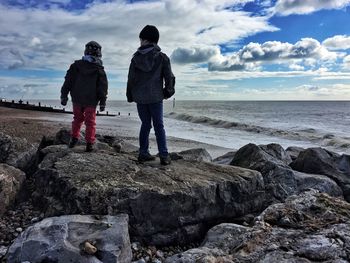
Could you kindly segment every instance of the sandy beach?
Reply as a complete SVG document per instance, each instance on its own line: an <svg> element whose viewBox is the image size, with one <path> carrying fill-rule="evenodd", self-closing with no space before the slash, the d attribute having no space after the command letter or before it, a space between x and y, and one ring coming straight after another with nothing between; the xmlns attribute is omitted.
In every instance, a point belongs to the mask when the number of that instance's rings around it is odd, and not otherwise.
<svg viewBox="0 0 350 263"><path fill-rule="evenodd" d="M0 108L0 131L11 136L19 137L27 139L31 143L39 143L43 135L44 136L54 136L59 129L64 128L70 129L70 127L73 115L69 114L50 113L46 112L33 111L5 108ZM137 117L122 116L112 117L107 117L97 116L97 133L105 135L117 136L134 145L138 146L138 134L140 126L140 122ZM200 142L173 137L168 136L167 140L168 144L169 152L177 152L194 148L205 148L213 158L220 156L232 150L232 149L217 146ZM152 129L150 137L150 150L152 154L157 154L157 147L154 134Z"/></svg>

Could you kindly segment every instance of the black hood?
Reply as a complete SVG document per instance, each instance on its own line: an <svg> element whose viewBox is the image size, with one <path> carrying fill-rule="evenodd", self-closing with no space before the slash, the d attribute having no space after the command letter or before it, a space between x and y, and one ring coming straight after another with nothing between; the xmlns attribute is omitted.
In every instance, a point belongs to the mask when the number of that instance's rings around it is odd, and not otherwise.
<svg viewBox="0 0 350 263"><path fill-rule="evenodd" d="M161 48L156 44L151 44L149 45L141 46L134 55L133 60L135 64L135 67L141 70L141 71L148 72L152 71L161 61L160 58L160 54Z"/></svg>
<svg viewBox="0 0 350 263"><path fill-rule="evenodd" d="M87 75L96 74L99 70L99 68L103 68L102 66L96 63L92 63L84 60L79 60L75 61L76 66L78 71L85 75Z"/></svg>

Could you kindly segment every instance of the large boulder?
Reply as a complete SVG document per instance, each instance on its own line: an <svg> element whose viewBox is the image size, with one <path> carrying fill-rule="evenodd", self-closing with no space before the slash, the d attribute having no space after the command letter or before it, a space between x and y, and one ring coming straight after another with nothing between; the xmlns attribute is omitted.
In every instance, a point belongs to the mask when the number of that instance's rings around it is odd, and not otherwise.
<svg viewBox="0 0 350 263"><path fill-rule="evenodd" d="M292 161L289 156L280 145L274 144L258 146L254 144L249 144L238 150L230 164L258 171L263 175L266 188L268 194L267 199L268 204L276 202L284 201L288 196L299 193L310 188L313 188L329 194L333 196L342 196L342 191L338 185L332 180L323 175L308 174L294 171L287 165Z"/></svg>
<svg viewBox="0 0 350 263"><path fill-rule="evenodd" d="M17 195L17 194L20 190L22 185L25 180L25 173L20 170L14 167L10 166L6 164L0 164L0 215L1 215L5 212L7 207L13 203Z"/></svg>
<svg viewBox="0 0 350 263"><path fill-rule="evenodd" d="M35 163L35 159L37 150L37 146L29 143L26 139L20 138L12 137L1 132L0 133L0 163L5 163L11 166L13 166L23 171L28 172L33 169L33 164Z"/></svg>
<svg viewBox="0 0 350 263"><path fill-rule="evenodd" d="M49 146L41 151L44 157L35 176L36 188L34 195L37 204L43 208L47 216L66 214L110 214L127 213L130 218L130 233L136 239L157 245L163 245L175 243L186 243L203 237L209 227L216 223L234 219L249 213L256 213L263 210L262 204L264 199L264 184L260 173L242 168L216 165L211 163L180 160L175 161L169 166L161 166L158 161L142 164L138 164L136 155L101 152L95 153L86 153L77 148L70 150L63 146Z"/></svg>
<svg viewBox="0 0 350 263"><path fill-rule="evenodd" d="M14 242L10 247L8 251L8 263L12 263L29 262L34 263L51 262L60 263L75 262L98 263L130 263L132 258L128 229L128 215L108 216L71 215L58 217L47 218L26 229Z"/></svg>
<svg viewBox="0 0 350 263"><path fill-rule="evenodd" d="M340 155L322 148L309 148L299 154L297 159L293 161L290 165L293 169L301 172L308 173L325 175L333 180L342 188L344 195L345 199L350 202L350 155Z"/></svg>
<svg viewBox="0 0 350 263"><path fill-rule="evenodd" d="M286 202L272 205L265 210L257 219L253 226L249 227L226 223L215 226L208 233L201 247L175 255L166 259L165 263L185 263L196 262L200 263L217 262L233 263L237 262L256 263L268 263L333 262L344 263L350 261L350 205L346 202L315 190L311 190L300 195L287 198Z"/></svg>

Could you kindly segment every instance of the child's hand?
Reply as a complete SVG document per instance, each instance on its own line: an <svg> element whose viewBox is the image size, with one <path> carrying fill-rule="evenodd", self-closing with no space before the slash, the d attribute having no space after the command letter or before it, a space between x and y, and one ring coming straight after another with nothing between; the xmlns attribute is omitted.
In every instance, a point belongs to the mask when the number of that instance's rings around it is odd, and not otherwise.
<svg viewBox="0 0 350 263"><path fill-rule="evenodd" d="M66 106L67 104L68 98L61 98L61 104L62 106Z"/></svg>
<svg viewBox="0 0 350 263"><path fill-rule="evenodd" d="M105 105L100 105L100 112L106 111L105 110Z"/></svg>

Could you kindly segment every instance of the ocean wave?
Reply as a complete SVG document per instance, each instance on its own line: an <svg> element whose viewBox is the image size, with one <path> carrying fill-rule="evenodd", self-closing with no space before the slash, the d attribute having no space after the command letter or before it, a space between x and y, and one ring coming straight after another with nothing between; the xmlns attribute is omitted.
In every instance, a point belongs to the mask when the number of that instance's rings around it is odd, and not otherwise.
<svg viewBox="0 0 350 263"><path fill-rule="evenodd" d="M211 118L206 116L195 116L185 113L178 113L172 112L165 115L166 117L178 120L210 126L218 128L233 129L244 131L252 133L262 134L275 137L280 137L286 139L295 140L302 141L300 140L316 143L321 146L335 148L340 150L345 149L350 149L350 138L338 137L331 133L327 133L321 132L313 128L305 128L289 130L285 130L276 128L266 127L244 123L234 122Z"/></svg>

